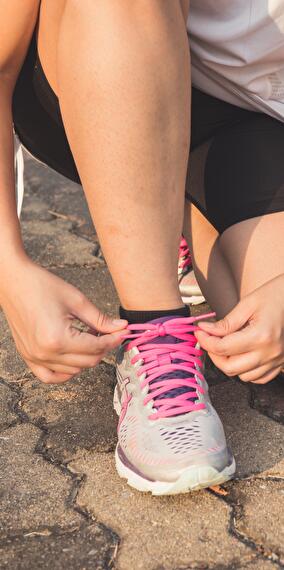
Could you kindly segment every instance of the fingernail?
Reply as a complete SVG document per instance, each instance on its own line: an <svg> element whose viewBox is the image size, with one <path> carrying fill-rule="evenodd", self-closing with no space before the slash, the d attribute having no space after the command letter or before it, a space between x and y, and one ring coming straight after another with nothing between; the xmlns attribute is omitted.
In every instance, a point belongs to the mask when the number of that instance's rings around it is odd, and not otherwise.
<svg viewBox="0 0 284 570"><path fill-rule="evenodd" d="M128 323L128 321L124 319L114 319L113 318L112 323L114 326L118 326L125 327Z"/></svg>

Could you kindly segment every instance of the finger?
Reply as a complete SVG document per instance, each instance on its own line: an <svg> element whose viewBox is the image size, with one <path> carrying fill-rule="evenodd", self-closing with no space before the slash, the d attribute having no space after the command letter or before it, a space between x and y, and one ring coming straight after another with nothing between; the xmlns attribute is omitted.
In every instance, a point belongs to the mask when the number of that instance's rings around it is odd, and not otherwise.
<svg viewBox="0 0 284 570"><path fill-rule="evenodd" d="M265 384L269 382L275 378L279 375L281 371L281 367L278 367L271 370L267 373L257 379L258 380L251 381L255 384Z"/></svg>
<svg viewBox="0 0 284 570"><path fill-rule="evenodd" d="M76 316L83 322L89 326L92 330L96 330L103 333L109 333L125 329L127 326L127 321L123 319L113 319L101 311L94 305L83 295L82 295L78 304L76 308Z"/></svg>
<svg viewBox="0 0 284 570"><path fill-rule="evenodd" d="M230 334L222 338L217 337L202 331L196 331L195 335L202 348L217 355L224 356L231 356L249 352L255 349L258 345L258 334L256 326L250 325L239 331Z"/></svg>
<svg viewBox="0 0 284 570"><path fill-rule="evenodd" d="M228 358L209 353L209 355L214 364L228 376L239 376L242 381L248 382L254 381L266 374L271 370L275 368L276 362L269 361L264 363L261 362L261 356L259 352L252 352ZM280 364L276 367L280 368Z"/></svg>
<svg viewBox="0 0 284 570"><path fill-rule="evenodd" d="M29 367L35 376L44 383L47 384L60 384L65 382L71 379L73 375L60 373L61 372L53 372L47 368L43 366L40 366L32 364L33 365L29 365Z"/></svg>
<svg viewBox="0 0 284 570"><path fill-rule="evenodd" d="M106 353L95 353L97 354L87 356L78 354L66 354L59 357L58 362L60 362L59 367L61 364L63 368L65 366L70 367L70 371L72 370L76 370L78 371L73 373L76 374L83 369L94 367L101 361L105 354ZM45 364L50 368L55 370L54 363L52 362L46 362Z"/></svg>
<svg viewBox="0 0 284 570"><path fill-rule="evenodd" d="M225 336L242 328L248 322L252 315L254 310L254 302L252 296L248 296L243 298L229 314L222 319L216 322L211 322L201 321L197 323L200 329L213 335L220 336Z"/></svg>
<svg viewBox="0 0 284 570"><path fill-rule="evenodd" d="M65 374L70 375L75 375L81 372L81 367L77 366L72 366L67 364L54 362L44 362L43 365L44 366L51 371Z"/></svg>
<svg viewBox="0 0 284 570"><path fill-rule="evenodd" d="M214 364L228 376L239 376L253 371L262 366L260 360L260 356L258 352L247 353L236 356L230 357L225 357L213 354L209 352L209 355ZM267 370L271 364L269 365L268 363L263 366L267 366Z"/></svg>
<svg viewBox="0 0 284 570"><path fill-rule="evenodd" d="M125 333L119 332L103 335L99 337L90 333L78 331L77 329L71 328L71 333L65 343L65 355L68 353L84 355L93 355L109 352L120 345L124 337Z"/></svg>
<svg viewBox="0 0 284 570"><path fill-rule="evenodd" d="M101 360L104 356L105 353L98 353L91 355L87 355L74 354L70 353L70 354L59 355L55 362L54 359L49 361L47 360L43 363L47 368L56 371L65 372L65 368L67 373L71 373L75 374L79 373L82 369L89 368L96 366Z"/></svg>
<svg viewBox="0 0 284 570"><path fill-rule="evenodd" d="M68 362L68 358L64 360L64 357L59 354L56 356L52 357L52 359L37 360L37 359L30 360L29 358L25 358L27 365L31 367L32 365L41 366L47 369L52 371L70 375L70 374L74 375L79 373L81 371L81 367L77 364L76 365L72 363Z"/></svg>

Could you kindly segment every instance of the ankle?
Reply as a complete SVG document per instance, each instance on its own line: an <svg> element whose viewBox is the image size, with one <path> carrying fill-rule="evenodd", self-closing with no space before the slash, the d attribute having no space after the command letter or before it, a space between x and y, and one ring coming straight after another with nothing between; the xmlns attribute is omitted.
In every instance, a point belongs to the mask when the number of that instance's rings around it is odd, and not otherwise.
<svg viewBox="0 0 284 570"><path fill-rule="evenodd" d="M129 324L141 323L145 323L152 320L169 316L173 316L190 317L190 308L184 305L178 308L161 310L127 310L120 306L120 317L127 320Z"/></svg>

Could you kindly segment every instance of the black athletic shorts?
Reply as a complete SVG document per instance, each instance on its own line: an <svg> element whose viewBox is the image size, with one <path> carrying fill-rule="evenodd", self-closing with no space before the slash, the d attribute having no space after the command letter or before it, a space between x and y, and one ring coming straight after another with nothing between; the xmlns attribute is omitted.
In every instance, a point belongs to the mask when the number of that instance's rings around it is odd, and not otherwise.
<svg viewBox="0 0 284 570"><path fill-rule="evenodd" d="M186 188L186 197L194 203L216 229L221 233L232 225L250 218L284 210L284 123L261 113L248 111L213 97L193 88L192 99L191 151ZM80 179L63 126L58 99L47 80L40 63L34 34L29 50L15 88L13 100L13 117L15 130L24 146L37 158L71 180L80 183Z"/></svg>

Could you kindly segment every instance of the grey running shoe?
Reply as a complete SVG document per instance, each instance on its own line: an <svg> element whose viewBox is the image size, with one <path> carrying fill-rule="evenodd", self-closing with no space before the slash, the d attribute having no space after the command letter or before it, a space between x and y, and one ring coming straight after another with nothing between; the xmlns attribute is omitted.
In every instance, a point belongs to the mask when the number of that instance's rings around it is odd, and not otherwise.
<svg viewBox="0 0 284 570"><path fill-rule="evenodd" d="M140 324L128 326L131 332L125 342L118 351L117 360L117 384L114 397L114 407L120 417L118 427L118 442L116 452L116 467L120 476L126 478L131 486L141 491L149 491L156 495L183 493L222 483L231 478L235 471L235 462L227 446L222 424L210 401L207 384L202 373L203 367L202 352L198 346L194 334L196 318L167 317Z"/></svg>

